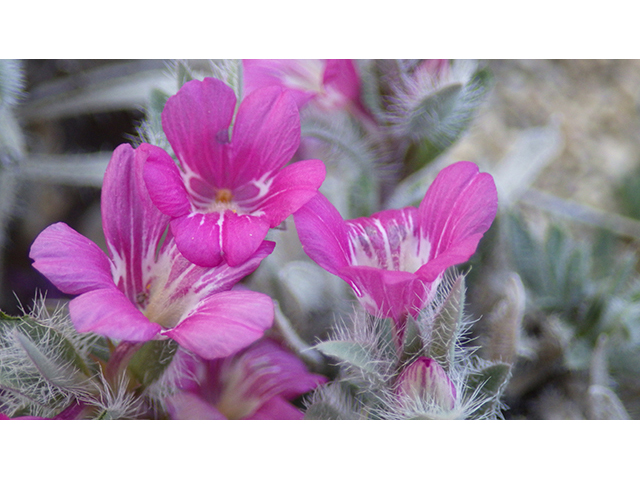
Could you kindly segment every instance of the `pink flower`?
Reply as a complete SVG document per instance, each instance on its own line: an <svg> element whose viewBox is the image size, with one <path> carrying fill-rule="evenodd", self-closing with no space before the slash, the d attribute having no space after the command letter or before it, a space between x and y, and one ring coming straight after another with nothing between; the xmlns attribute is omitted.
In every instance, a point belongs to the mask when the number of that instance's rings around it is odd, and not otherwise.
<svg viewBox="0 0 640 480"><path fill-rule="evenodd" d="M63 223L52 224L38 236L32 245L30 255L35 261L33 265L64 293L78 296L69 303L71 319L79 332L90 331L116 339L142 343L157 336L172 338L184 347L206 358L215 358L229 355L245 347L262 336L263 332L273 324L273 302L267 295L246 291L229 291L239 280L256 269L262 259L273 251L273 242L262 242L245 262L234 267L224 264L216 268L206 268L193 265L180 254L168 229L169 218L157 210L152 203L143 182L143 165L149 156L158 154L159 148L144 144L134 151L130 145L121 145L115 150L105 175L102 193L102 221L110 258L95 244Z"/></svg>
<svg viewBox="0 0 640 480"><path fill-rule="evenodd" d="M187 363L180 386L181 392L167 399L168 410L172 419L302 419L304 414L289 402L326 381L326 377L308 372L304 364L301 360L272 340L263 338L243 351L227 358L207 361L185 355L177 360Z"/></svg>
<svg viewBox="0 0 640 480"><path fill-rule="evenodd" d="M456 389L452 382L445 371L436 361L431 358L425 357L420 357L404 369L397 379L396 390L400 403L410 403L423 401L432 402L438 405L442 408L449 410L454 407L457 396Z"/></svg>
<svg viewBox="0 0 640 480"><path fill-rule="evenodd" d="M354 113L370 117L370 115L362 104L360 98L360 80L354 60L243 60L243 67L244 87L247 93L266 86L279 85L291 91L300 109L310 102L324 110L352 109Z"/></svg>
<svg viewBox="0 0 640 480"><path fill-rule="evenodd" d="M479 173L476 165L469 162L459 162L442 170L430 187L418 208L410 206L399 210L387 210L366 218L344 221L335 207L320 193L294 215L297 231L305 252L324 269L348 282L367 311L374 315L392 318L399 329L403 326L406 315L416 315L431 299L441 276L448 267L467 261L475 251L478 243L493 221L497 208L497 193L492 177L485 173Z"/></svg>
<svg viewBox="0 0 640 480"><path fill-rule="evenodd" d="M180 163L180 170L171 157L161 149L151 149L144 170L144 178L152 200L159 210L171 218L171 227L178 249L190 261L203 267L214 267L225 261L232 266L241 265L256 253L270 228L277 226L315 194L325 177L325 166L320 160L304 160L284 167L297 150L300 140L300 123L298 110L292 97L279 86L257 90L243 100L237 111L231 139L229 130L234 114L236 99L232 89L219 80L207 78L188 82L168 100L162 114L163 129Z"/></svg>

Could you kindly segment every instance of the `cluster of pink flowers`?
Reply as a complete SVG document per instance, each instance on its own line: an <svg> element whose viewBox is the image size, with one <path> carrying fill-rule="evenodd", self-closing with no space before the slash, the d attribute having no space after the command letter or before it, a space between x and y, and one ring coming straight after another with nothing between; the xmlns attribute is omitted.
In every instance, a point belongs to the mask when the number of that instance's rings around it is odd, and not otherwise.
<svg viewBox="0 0 640 480"><path fill-rule="evenodd" d="M292 214L305 253L323 268L347 282L369 314L391 318L400 340L408 316L416 315L432 299L436 287L447 267L468 261L496 214L497 200L493 179L472 163L462 162L449 166L438 175L419 206L381 212L367 218L344 221L334 206L318 191L326 175L322 160L302 160L289 164L300 144L300 109L311 102L324 109L343 108L368 115L360 100L359 80L354 62L343 60L320 61L244 61L245 97L237 108L233 89L212 77L188 82L167 102L162 115L162 126L178 162L161 148L147 144L117 147L106 172L102 193L102 221L109 254L63 223L51 225L38 236L31 249L33 265L63 292L76 296L69 304L70 317L79 332L93 332L119 341L138 342L171 338L182 347L178 354L187 367L178 393L166 401L172 418L302 418L302 413L288 402L327 380L308 371L302 362L280 345L263 337L275 319L273 302L267 295L238 287L238 282L256 269L275 247L265 236ZM408 395L412 392L404 378L419 378L410 384L438 390L436 396L447 406L455 397L455 388L429 378L445 373L425 358L403 373L398 390Z"/></svg>

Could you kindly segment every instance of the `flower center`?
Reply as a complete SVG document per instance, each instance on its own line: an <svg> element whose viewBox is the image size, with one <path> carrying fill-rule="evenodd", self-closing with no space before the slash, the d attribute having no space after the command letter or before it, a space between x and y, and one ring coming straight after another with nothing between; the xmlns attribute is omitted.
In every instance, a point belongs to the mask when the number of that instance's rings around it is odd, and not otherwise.
<svg viewBox="0 0 640 480"><path fill-rule="evenodd" d="M225 203L229 203L232 201L233 197L232 192L228 189L221 189L217 191L216 196L216 202Z"/></svg>
<svg viewBox="0 0 640 480"><path fill-rule="evenodd" d="M240 208L237 203L233 201L233 192L229 189L223 188L215 191L215 197L206 204L201 207L201 211L208 213L216 212L221 213L230 210L236 214Z"/></svg>
<svg viewBox="0 0 640 480"><path fill-rule="evenodd" d="M145 290L137 295L136 299L138 308L151 322L159 324L164 328L172 328L176 326L184 314L191 306L191 298L187 291L177 296L176 289L180 282L175 276L176 260L168 254L161 254L151 268L150 274L145 283ZM184 258L180 260L187 262ZM171 276L173 280L169 281Z"/></svg>
<svg viewBox="0 0 640 480"><path fill-rule="evenodd" d="M351 259L353 265L366 266L387 270L403 271L414 273L424 264L428 261L430 245L427 239L418 237L410 224L390 220L383 225L377 218L351 225L350 237Z"/></svg>

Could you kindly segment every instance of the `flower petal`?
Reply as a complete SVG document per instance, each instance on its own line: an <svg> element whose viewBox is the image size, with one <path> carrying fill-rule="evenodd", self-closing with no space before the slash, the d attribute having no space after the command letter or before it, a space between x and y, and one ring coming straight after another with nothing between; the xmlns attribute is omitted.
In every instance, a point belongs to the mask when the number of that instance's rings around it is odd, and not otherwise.
<svg viewBox="0 0 640 480"><path fill-rule="evenodd" d="M324 163L319 160L304 160L289 165L276 174L266 196L257 204L253 206L253 210L264 211L269 224L272 228L278 225L290 215L295 212L317 193L320 186L325 179L326 169Z"/></svg>
<svg viewBox="0 0 640 480"><path fill-rule="evenodd" d="M353 60L343 59L334 60L330 59L326 61L326 65L323 77L323 83L326 88L331 88L343 95L348 100L358 103L360 95L360 79Z"/></svg>
<svg viewBox="0 0 640 480"><path fill-rule="evenodd" d="M190 204L184 184L178 168L172 158L163 149L149 145L143 144L138 148L148 150L148 158L144 165L143 177L151 199L156 207L163 213L172 217L177 217L185 215L190 212Z"/></svg>
<svg viewBox="0 0 640 480"><path fill-rule="evenodd" d="M476 165L470 162L459 162L442 170L428 190L419 207L420 237L428 239L431 246L428 263L418 270L418 274L427 280L433 280L450 266L467 261L475 251L478 243L493 221L497 211L497 194L494 180L488 173L479 173Z"/></svg>
<svg viewBox="0 0 640 480"><path fill-rule="evenodd" d="M232 155L229 171L230 183L227 188L234 188L259 179L278 169L291 160L300 143L300 119L297 106L288 92L278 86L257 89L243 100L238 110L233 130L231 147Z"/></svg>
<svg viewBox="0 0 640 480"><path fill-rule="evenodd" d="M296 102L297 106L301 108L319 92L322 86L321 76L323 67L323 60L271 60L262 59L258 60L243 60L243 86L247 95L260 88L277 85L287 88Z"/></svg>
<svg viewBox="0 0 640 480"><path fill-rule="evenodd" d="M144 290L143 268L145 264L152 263L157 249L168 225L169 217L161 213L152 203L143 180L143 167L150 153L149 149L139 148L134 151L130 145L123 144L115 150L104 177L101 206L104 232L108 247L115 265L114 280L129 299L135 302L136 296Z"/></svg>
<svg viewBox="0 0 640 480"><path fill-rule="evenodd" d="M273 252L275 242L264 241L252 256L240 265L232 266L224 262L215 267L200 267L188 261L174 248L166 252L167 258L162 253L159 259L167 275L163 294L168 298L168 302L174 304L183 300L189 305L196 305L209 295L229 290L233 287L243 278L253 272L264 258ZM184 312L185 317L188 312Z"/></svg>
<svg viewBox="0 0 640 480"><path fill-rule="evenodd" d="M275 396L281 396L288 400L292 400L326 382L326 377L309 372L305 364L295 355L273 340L263 337L237 356L234 368L242 367L242 371L246 373L247 392L260 398L264 401Z"/></svg>
<svg viewBox="0 0 640 480"><path fill-rule="evenodd" d="M214 267L218 265L223 261L222 253L221 224L224 216L221 213L216 212L207 214L199 213L194 213L171 220L171 230L180 253L189 261L199 266L206 267Z"/></svg>
<svg viewBox="0 0 640 480"><path fill-rule="evenodd" d="M232 354L249 345L261 337L266 329L270 328L273 322L274 315L273 304L271 298L263 294L247 291L230 291L212 295L204 300L179 324L174 328L162 333L175 340L182 346L206 359L211 359L225 357Z"/></svg>
<svg viewBox="0 0 640 480"><path fill-rule="evenodd" d="M74 299L69 304L70 316L78 332L92 332L115 339L138 342L147 341L154 337L162 329L159 325L151 322L141 313L121 291L114 287L90 291Z"/></svg>
<svg viewBox="0 0 640 480"><path fill-rule="evenodd" d="M281 397L277 396L271 398L261 405L254 413L244 419L251 420L302 420L304 417L304 413L293 405Z"/></svg>
<svg viewBox="0 0 640 480"><path fill-rule="evenodd" d="M359 301L371 315L390 318L396 321L397 326L401 324L406 314L414 315L430 301L435 289L432 284L423 280L414 274L402 271L392 271L366 266L350 266L340 270L340 277L346 280L354 289Z"/></svg>
<svg viewBox="0 0 640 480"><path fill-rule="evenodd" d="M223 257L230 266L235 266L240 265L250 258L262 243L266 236L270 226L264 218L250 215L238 215L231 211L225 211L223 221L220 225L222 240Z"/></svg>
<svg viewBox="0 0 640 480"><path fill-rule="evenodd" d="M233 90L222 81L206 77L203 81L193 80L184 84L176 95L169 98L162 113L162 121L163 129L184 170L193 172L210 184L219 188L228 188L228 175L232 170L228 158L229 128L235 108L236 100Z"/></svg>
<svg viewBox="0 0 640 480"><path fill-rule="evenodd" d="M114 286L111 270L111 263L103 251L94 243L63 223L56 223L48 227L40 233L32 245L30 251L30 256L34 261L33 266L50 280L62 292L73 295L81 294L96 289L105 288Z"/></svg>
<svg viewBox="0 0 640 480"><path fill-rule="evenodd" d="M184 392L186 393L180 393L170 396L165 399L166 406L171 419L176 420L224 420L228 419L211 404L207 402L196 394Z"/></svg>
<svg viewBox="0 0 640 480"><path fill-rule="evenodd" d="M319 192L294 214L294 219L299 238L306 254L319 265L330 273L340 276L338 271L349 264L349 247L347 226L337 209Z"/></svg>
<svg viewBox="0 0 640 480"><path fill-rule="evenodd" d="M351 249L350 263L354 265L367 266L389 270L400 270L412 273L422 266L420 253L420 249L428 250L428 246L420 244L417 232L417 209L413 207L405 207L404 209L383 211L370 216L347 221L349 241ZM425 262L427 258L424 254Z"/></svg>

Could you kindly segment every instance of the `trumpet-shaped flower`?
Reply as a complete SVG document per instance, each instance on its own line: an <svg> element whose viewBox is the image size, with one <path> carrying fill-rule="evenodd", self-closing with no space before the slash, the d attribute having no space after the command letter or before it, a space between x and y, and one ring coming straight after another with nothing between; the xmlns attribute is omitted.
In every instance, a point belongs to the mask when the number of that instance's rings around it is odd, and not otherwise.
<svg viewBox="0 0 640 480"><path fill-rule="evenodd" d="M428 190L418 208L411 206L396 210L383 211L370 217L344 221L335 207L320 193L294 215L297 230L305 252L324 269L348 282L367 311L375 315L392 318L398 328L402 328L406 315L415 315L431 300L441 276L448 267L467 261L475 251L478 243L493 221L497 208L497 193L492 177L485 173L479 173L476 165L469 162L459 162L442 170Z"/></svg>
<svg viewBox="0 0 640 480"><path fill-rule="evenodd" d="M149 150L149 158L144 168L144 178L152 200L159 210L171 218L171 227L178 249L189 261L204 267L214 267L225 261L232 266L242 265L259 249L269 229L278 225L316 194L325 176L325 165L319 160L305 160L283 167L292 158L300 143L300 118L295 102L288 92L277 86L257 90L244 99L238 109L230 138L230 127L234 114L236 99L232 89L219 80L206 78L188 82L168 100L162 114L163 129L180 163L179 169L169 154L160 149Z"/></svg>
<svg viewBox="0 0 640 480"><path fill-rule="evenodd" d="M370 117L370 115L362 104L360 98L360 80L354 60L333 60L243 60L243 75L244 87L248 93L266 86L279 85L287 89L291 92L300 108L311 102L323 110L352 109L355 113Z"/></svg>
<svg viewBox="0 0 640 480"><path fill-rule="evenodd" d="M189 262L180 254L168 229L169 218L154 207L143 182L143 166L146 160L160 149L149 145L142 145L134 151L130 145L122 145L115 150L105 174L102 195L102 221L110 258L95 244L63 223L48 226L34 241L30 254L36 268L64 293L78 296L69 303L70 317L79 332L93 332L116 339L137 342L147 341L157 336L172 338L184 347L206 358L215 358L229 355L256 341L273 322L273 303L267 295L248 291L230 291L234 284L257 268L261 260L271 253L274 247L273 242L262 242L245 262L233 267L223 264L215 268L199 267Z"/></svg>
<svg viewBox="0 0 640 480"><path fill-rule="evenodd" d="M273 340L263 338L241 352L227 358L214 360L202 360L193 356L179 359L185 365L179 385L180 392L167 399L168 411L173 419L302 419L303 413L289 402L326 381L326 377L308 372L303 362L297 357L283 348ZM184 354L179 351L177 355Z"/></svg>

